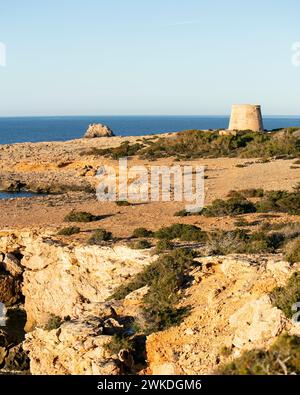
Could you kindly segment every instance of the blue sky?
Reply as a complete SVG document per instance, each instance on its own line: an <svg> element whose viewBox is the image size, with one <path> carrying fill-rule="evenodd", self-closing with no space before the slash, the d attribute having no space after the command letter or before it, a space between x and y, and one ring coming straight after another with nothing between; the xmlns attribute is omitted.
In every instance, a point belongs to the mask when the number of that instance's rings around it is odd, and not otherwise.
<svg viewBox="0 0 300 395"><path fill-rule="evenodd" d="M247 2L232 0L80 0L53 0L49 1L27 0L0 0L0 41L7 45L7 67L0 67L0 116L31 115L97 114L101 115L128 114L212 114L228 114L232 103L261 103L265 114L300 114L300 67L294 67L291 62L293 42L300 42L300 0L254 0Z"/></svg>

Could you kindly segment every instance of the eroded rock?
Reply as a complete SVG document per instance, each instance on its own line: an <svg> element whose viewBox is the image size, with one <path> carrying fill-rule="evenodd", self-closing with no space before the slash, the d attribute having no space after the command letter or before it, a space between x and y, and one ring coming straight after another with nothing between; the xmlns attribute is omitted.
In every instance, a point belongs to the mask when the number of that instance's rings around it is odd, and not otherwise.
<svg viewBox="0 0 300 395"><path fill-rule="evenodd" d="M106 137L110 137L114 136L114 134L112 130L107 126L102 124L90 124L84 136L84 138L89 138Z"/></svg>
<svg viewBox="0 0 300 395"><path fill-rule="evenodd" d="M287 320L282 312L271 304L270 299L266 294L260 298L247 303L229 318L229 322L234 331L233 345L238 348L243 348L247 347L254 348L260 348L273 343L275 339L283 330L286 326Z"/></svg>
<svg viewBox="0 0 300 395"><path fill-rule="evenodd" d="M32 374L45 374L54 375L61 374L66 375L70 374L75 375L115 375L120 374L120 367L117 358L112 356L106 347L111 342L111 336L102 335L99 325L99 321L95 318L88 321L78 320L63 323L60 328L49 331L41 329L37 329L26 335L26 339L24 343L24 349L28 351L30 359L30 370Z"/></svg>
<svg viewBox="0 0 300 395"><path fill-rule="evenodd" d="M27 314L27 320L26 330L31 330L37 325L42 326L47 323L51 315L63 318L67 316L78 317L82 306L103 302L112 294L117 287L128 280L156 258L152 256L149 251L138 251L119 245L113 247L99 246L63 246L48 239L33 236L33 238L25 249L22 264L25 268L23 290L25 297L25 307Z"/></svg>
<svg viewBox="0 0 300 395"><path fill-rule="evenodd" d="M20 281L9 275L5 274L0 274L0 301L6 305L7 306L11 306L18 302L21 298L22 296L21 289L21 285Z"/></svg>
<svg viewBox="0 0 300 395"><path fill-rule="evenodd" d="M22 275L24 269L21 264L19 259L17 257L10 253L7 253L1 265L4 270L8 272L14 277L16 277Z"/></svg>

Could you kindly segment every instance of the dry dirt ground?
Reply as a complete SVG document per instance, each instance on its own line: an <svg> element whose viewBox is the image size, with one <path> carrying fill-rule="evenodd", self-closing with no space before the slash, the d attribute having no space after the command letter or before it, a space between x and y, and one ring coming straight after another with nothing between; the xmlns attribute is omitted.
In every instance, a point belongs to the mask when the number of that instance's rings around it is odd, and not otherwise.
<svg viewBox="0 0 300 395"><path fill-rule="evenodd" d="M154 230L166 225L177 222L194 224L206 229L210 228L229 229L237 219L229 218L205 218L198 215L185 218L174 217L175 212L185 207L185 202L160 202L136 203L127 207L120 207L112 202L99 202L93 194L80 193L57 195L40 196L32 198L20 198L5 200L0 200L1 227L44 227L57 228L70 225L63 222L64 218L72 209L88 211L97 215L103 215L105 219L92 223L80 225L81 229L88 231L95 228L104 228L112 232L114 236L125 238L130 236L135 228L144 227ZM290 190L300 182L300 168L293 165L294 160L275 160L265 163L257 159L221 158L176 162L171 158L158 160L154 162L141 161L133 157L128 163L128 167L140 164L147 166L171 165L175 164L205 167L205 205L210 204L215 198L223 198L232 190L239 190L251 188L262 188L266 190ZM119 162L99 157L82 155L82 151L93 147L102 148L112 146L118 146L126 138L115 137L96 139L82 139L65 142L43 143L30 143L0 146L0 169L3 174L8 171L20 174L28 174L32 178L45 178L49 172L54 171L61 175L70 174L77 178L84 167L88 165L95 169L105 164L117 166ZM285 222L298 220L284 214L279 214L270 220L277 222ZM86 179L91 183L96 183L96 178L87 174ZM252 219L263 218L258 214L243 216ZM143 138L131 137L126 139L133 143ZM75 237L85 237L84 234Z"/></svg>

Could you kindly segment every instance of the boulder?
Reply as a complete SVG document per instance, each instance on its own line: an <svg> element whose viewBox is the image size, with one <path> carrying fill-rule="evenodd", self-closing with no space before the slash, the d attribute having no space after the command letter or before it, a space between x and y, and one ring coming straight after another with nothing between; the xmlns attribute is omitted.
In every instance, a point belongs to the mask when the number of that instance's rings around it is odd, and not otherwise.
<svg viewBox="0 0 300 395"><path fill-rule="evenodd" d="M259 348L263 347L267 344L272 344L278 335L282 332L286 325L286 319L281 311L275 307L272 306L270 299L268 295L264 295L258 299L248 302L237 311L229 318L229 322L234 331L233 345L238 348L243 348L247 347L254 348Z"/></svg>
<svg viewBox="0 0 300 395"><path fill-rule="evenodd" d="M110 137L114 136L114 134L112 130L107 126L102 124L90 124L84 136L84 138L91 138L106 137Z"/></svg>
<svg viewBox="0 0 300 395"><path fill-rule="evenodd" d="M23 268L18 258L16 258L13 254L9 253L7 254L6 254L4 259L1 265L4 270L8 272L14 277L20 276L23 272Z"/></svg>

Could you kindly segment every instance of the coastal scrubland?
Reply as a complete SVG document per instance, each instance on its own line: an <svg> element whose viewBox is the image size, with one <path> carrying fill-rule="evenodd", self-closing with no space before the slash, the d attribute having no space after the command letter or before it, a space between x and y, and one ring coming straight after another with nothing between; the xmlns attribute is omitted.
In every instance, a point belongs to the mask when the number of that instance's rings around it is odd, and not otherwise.
<svg viewBox="0 0 300 395"><path fill-rule="evenodd" d="M26 189L49 193L35 197L0 201L2 227L1 246L1 280L3 284L22 283L17 295L6 292L12 305L26 303L29 331L23 347L30 359L32 371L42 373L43 369L56 373L91 372L97 359L97 373L110 372L112 358L116 371L149 374L153 373L284 374L299 373L299 338L292 308L300 297L300 173L297 169L300 156L300 140L298 129L290 128L266 133L239 132L234 135L223 135L216 131L189 131L161 136L126 138L117 137L59 143L24 144L0 148L0 170L2 190ZM179 163L184 165L205 166L205 207L198 212L188 213L183 202L135 202L128 200L98 202L95 195L97 169L105 164L117 168L117 159L128 156L131 165L171 165ZM82 338L97 339L98 344L91 344L90 356L80 354L76 345L82 343ZM51 305L44 296L45 288L55 301ZM67 342L71 333L76 341L73 345ZM52 344L59 344L60 355ZM43 354L47 348L52 358ZM71 364L66 356L71 354L73 359ZM37 300L44 308L36 308ZM7 362L5 354L1 367ZM60 362L51 365L50 359ZM97 350L96 358L91 350Z"/></svg>

